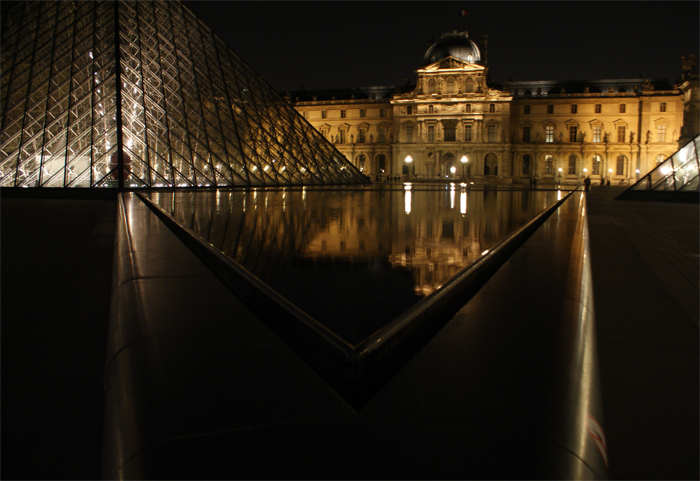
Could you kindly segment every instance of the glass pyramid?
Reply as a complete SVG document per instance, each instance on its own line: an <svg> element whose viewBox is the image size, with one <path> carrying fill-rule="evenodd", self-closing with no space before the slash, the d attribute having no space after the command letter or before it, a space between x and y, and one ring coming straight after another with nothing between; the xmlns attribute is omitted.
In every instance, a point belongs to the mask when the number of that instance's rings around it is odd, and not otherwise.
<svg viewBox="0 0 700 481"><path fill-rule="evenodd" d="M363 183L366 178L189 10L177 1L56 1L52 2L22 2L2 16L1 86L0 187L195 187Z"/></svg>
<svg viewBox="0 0 700 481"><path fill-rule="evenodd" d="M700 179L699 175L700 169L698 154L700 150L700 136L697 136L683 147L658 165L628 189L633 191L644 190L698 192L700 189Z"/></svg>

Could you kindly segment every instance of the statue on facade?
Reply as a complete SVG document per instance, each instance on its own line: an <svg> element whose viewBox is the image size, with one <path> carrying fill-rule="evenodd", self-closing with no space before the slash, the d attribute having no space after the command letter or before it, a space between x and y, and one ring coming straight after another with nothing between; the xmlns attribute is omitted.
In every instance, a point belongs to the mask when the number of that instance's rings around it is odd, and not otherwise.
<svg viewBox="0 0 700 481"><path fill-rule="evenodd" d="M646 134L646 141L647 145L649 143L651 138L651 133L649 129Z"/></svg>
<svg viewBox="0 0 700 481"><path fill-rule="evenodd" d="M369 139L369 143L372 144L373 142L373 136L374 135L370 134Z"/></svg>
<svg viewBox="0 0 700 481"><path fill-rule="evenodd" d="M630 138L629 142L632 143L634 142L634 132L630 132Z"/></svg>

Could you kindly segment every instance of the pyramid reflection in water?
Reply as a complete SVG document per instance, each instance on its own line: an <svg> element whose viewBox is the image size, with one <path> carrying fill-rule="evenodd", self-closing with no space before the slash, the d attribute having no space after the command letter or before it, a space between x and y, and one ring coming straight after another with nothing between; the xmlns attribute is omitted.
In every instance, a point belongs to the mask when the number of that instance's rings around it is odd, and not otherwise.
<svg viewBox="0 0 700 481"><path fill-rule="evenodd" d="M366 178L329 143L187 8L177 2L23 2L2 16L1 90L3 111L0 142L0 187L203 187L251 185L362 183Z"/></svg>

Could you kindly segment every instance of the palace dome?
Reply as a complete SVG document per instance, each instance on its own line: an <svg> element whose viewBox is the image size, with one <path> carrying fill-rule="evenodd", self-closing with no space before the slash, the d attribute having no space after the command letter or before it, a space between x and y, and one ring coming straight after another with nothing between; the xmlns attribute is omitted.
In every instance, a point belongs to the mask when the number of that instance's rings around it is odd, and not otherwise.
<svg viewBox="0 0 700 481"><path fill-rule="evenodd" d="M461 32L454 31L451 33L443 33L439 41L429 47L424 56L424 64L426 65L451 56L470 63L476 63L481 61L480 51L476 44L469 38L467 31Z"/></svg>

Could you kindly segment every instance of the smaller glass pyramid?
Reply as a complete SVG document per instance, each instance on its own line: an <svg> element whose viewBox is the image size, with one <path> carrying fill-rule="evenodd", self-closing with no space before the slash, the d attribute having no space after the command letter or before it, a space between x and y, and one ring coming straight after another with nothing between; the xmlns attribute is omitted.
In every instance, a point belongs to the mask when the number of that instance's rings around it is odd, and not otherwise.
<svg viewBox="0 0 700 481"><path fill-rule="evenodd" d="M634 191L644 190L698 192L700 189L700 179L699 175L700 167L698 156L698 152L700 149L700 136L697 136L691 141L664 161L660 163L646 175L628 189Z"/></svg>
<svg viewBox="0 0 700 481"><path fill-rule="evenodd" d="M0 121L0 187L203 187L269 185L364 183L366 178L188 9L176 1L54 1L50 2L22 2L3 15L0 89L3 115Z"/></svg>

